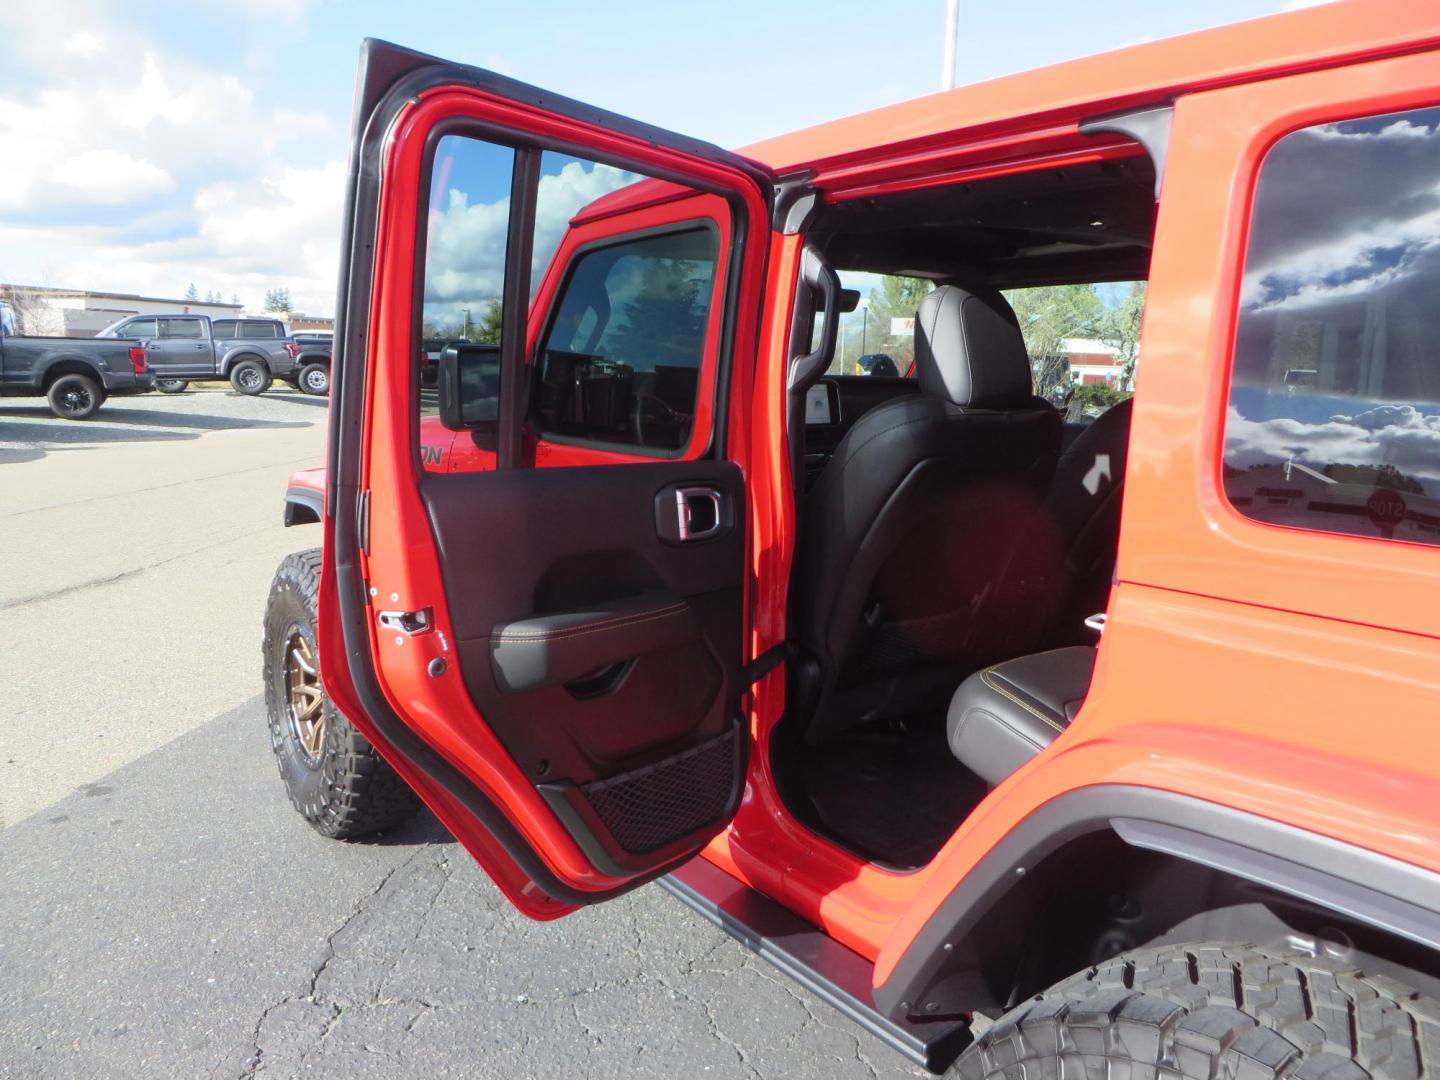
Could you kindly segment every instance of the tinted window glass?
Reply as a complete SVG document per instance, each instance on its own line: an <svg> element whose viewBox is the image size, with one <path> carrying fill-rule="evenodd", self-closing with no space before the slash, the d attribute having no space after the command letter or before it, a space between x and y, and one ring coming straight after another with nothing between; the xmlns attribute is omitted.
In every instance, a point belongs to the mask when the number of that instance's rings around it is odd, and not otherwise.
<svg viewBox="0 0 1440 1080"><path fill-rule="evenodd" d="M1224 483L1232 505L1251 518L1275 524L1433 544L1440 543L1440 357L1434 348L1440 329L1440 109L1427 109L1306 128L1282 138L1266 156L1258 180L1244 274L1225 438Z"/></svg>
<svg viewBox="0 0 1440 1080"><path fill-rule="evenodd" d="M717 256L717 235L710 228L691 228L592 249L578 256L569 270L541 349L534 423L543 432L600 442L672 451L684 448L692 428Z"/></svg>
<svg viewBox="0 0 1440 1080"><path fill-rule="evenodd" d="M439 415L439 367L447 349L461 372L461 390L477 392L481 368L488 367L498 388L498 357L501 334L514 153L513 149L464 136L447 135L439 140L434 154L428 204L421 337L415 361L419 369L419 449L422 466L428 471L473 470L494 468L493 431L460 436L442 426ZM480 420L478 407L466 410L466 420ZM493 424L495 405L493 399L486 420Z"/></svg>
<svg viewBox="0 0 1440 1080"><path fill-rule="evenodd" d="M241 323L241 336L248 339L275 339L281 336L279 325L273 322L261 320L246 320Z"/></svg>
<svg viewBox="0 0 1440 1080"><path fill-rule="evenodd" d="M225 339L237 336L238 321L231 319L229 320L216 320L212 322L212 330L213 334L216 339Z"/></svg>
<svg viewBox="0 0 1440 1080"><path fill-rule="evenodd" d="M204 334L203 327L199 320L191 319L160 319L160 337L165 338L202 338Z"/></svg>
<svg viewBox="0 0 1440 1080"><path fill-rule="evenodd" d="M154 318L132 320L119 330L118 336L128 338L152 339L158 336L157 322Z"/></svg>

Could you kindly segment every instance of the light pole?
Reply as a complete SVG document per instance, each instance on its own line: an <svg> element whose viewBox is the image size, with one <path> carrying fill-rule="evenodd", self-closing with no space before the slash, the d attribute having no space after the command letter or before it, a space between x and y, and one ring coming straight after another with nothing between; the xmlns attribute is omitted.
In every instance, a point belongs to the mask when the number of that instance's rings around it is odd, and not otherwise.
<svg viewBox="0 0 1440 1080"><path fill-rule="evenodd" d="M947 0L944 46L944 53L941 86L942 90L953 89L955 84L956 52L958 28L958 14L959 0Z"/></svg>

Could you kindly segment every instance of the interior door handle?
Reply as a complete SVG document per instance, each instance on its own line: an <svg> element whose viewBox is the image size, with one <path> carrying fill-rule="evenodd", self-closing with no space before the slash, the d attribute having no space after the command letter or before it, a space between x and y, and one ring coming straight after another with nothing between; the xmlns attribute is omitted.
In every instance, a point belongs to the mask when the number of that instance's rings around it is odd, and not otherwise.
<svg viewBox="0 0 1440 1080"><path fill-rule="evenodd" d="M705 539L718 533L722 525L722 501L720 493L713 488L703 487L677 487L675 494L678 538L682 543Z"/></svg>
<svg viewBox="0 0 1440 1080"><path fill-rule="evenodd" d="M708 540L719 535L733 524L729 496L719 488L704 483L666 485L655 496L655 528L661 540L671 545L689 544Z"/></svg>

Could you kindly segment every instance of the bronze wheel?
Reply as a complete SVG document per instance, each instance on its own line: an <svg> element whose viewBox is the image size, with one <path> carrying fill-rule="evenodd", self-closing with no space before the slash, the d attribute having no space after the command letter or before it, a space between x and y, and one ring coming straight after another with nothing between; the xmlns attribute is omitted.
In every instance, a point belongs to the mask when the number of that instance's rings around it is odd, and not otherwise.
<svg viewBox="0 0 1440 1080"><path fill-rule="evenodd" d="M289 555L278 568L265 610L262 649L266 715L270 743L290 802L312 827L327 837L350 839L390 827L407 818L420 805L413 793L366 739L326 697L321 681L316 619L321 563L319 548Z"/></svg>
<svg viewBox="0 0 1440 1080"><path fill-rule="evenodd" d="M314 652L299 627L293 627L286 646L284 671L287 713L294 738L312 767L318 766L323 752L325 733L325 714L323 693Z"/></svg>

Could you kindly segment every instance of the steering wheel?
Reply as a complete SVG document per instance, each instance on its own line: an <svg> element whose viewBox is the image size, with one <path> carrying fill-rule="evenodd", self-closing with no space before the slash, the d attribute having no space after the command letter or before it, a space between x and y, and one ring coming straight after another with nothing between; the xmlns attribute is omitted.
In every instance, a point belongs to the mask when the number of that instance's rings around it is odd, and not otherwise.
<svg viewBox="0 0 1440 1080"><path fill-rule="evenodd" d="M641 392L636 394L632 419L637 445L646 446L651 445L651 440L646 437L646 424L651 426L651 435L655 435L654 428L659 425L671 424L681 419L681 414L662 399L651 393Z"/></svg>

